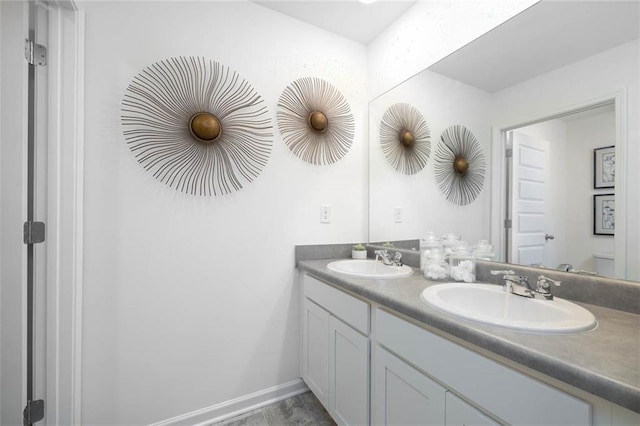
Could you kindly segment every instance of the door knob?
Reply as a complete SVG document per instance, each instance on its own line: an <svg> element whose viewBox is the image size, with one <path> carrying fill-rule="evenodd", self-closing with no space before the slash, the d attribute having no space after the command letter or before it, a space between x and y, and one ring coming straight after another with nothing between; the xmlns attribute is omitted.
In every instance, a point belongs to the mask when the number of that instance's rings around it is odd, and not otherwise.
<svg viewBox="0 0 640 426"><path fill-rule="evenodd" d="M555 239L555 236L552 234L545 234L545 240L551 240Z"/></svg>

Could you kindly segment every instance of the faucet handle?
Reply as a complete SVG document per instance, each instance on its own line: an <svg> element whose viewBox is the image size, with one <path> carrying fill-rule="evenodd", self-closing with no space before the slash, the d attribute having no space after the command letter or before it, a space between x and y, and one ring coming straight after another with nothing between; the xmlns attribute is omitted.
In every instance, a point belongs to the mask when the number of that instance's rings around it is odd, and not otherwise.
<svg viewBox="0 0 640 426"><path fill-rule="evenodd" d="M544 275L540 275L537 279L536 287L538 292L550 293L550 284L552 284L556 286L560 286L561 285L561 281L551 279L551 278L547 277Z"/></svg>

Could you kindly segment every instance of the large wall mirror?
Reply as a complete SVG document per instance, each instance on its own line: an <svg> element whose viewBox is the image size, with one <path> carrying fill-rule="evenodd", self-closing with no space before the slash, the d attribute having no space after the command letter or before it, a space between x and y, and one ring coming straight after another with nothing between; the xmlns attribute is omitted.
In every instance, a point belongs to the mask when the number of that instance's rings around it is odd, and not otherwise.
<svg viewBox="0 0 640 426"><path fill-rule="evenodd" d="M543 0L369 103L370 164L369 241L417 240L431 231L441 235L453 231L471 244L484 238L496 246L497 260L553 268L561 267L624 279L640 280L640 170L639 122L639 2L633 1L556 2ZM455 154L463 144L466 160L480 152L485 162L462 162L462 170ZM412 160L418 150L426 160L411 168L399 166ZM427 127L419 142L415 135L416 122ZM471 192L461 199L447 192L447 186L454 186L453 192ZM443 163L451 173L448 183L443 183ZM475 179L459 179L475 170ZM397 131L397 138L388 142L393 131ZM608 174L602 179L603 163ZM450 140L458 140L453 149Z"/></svg>

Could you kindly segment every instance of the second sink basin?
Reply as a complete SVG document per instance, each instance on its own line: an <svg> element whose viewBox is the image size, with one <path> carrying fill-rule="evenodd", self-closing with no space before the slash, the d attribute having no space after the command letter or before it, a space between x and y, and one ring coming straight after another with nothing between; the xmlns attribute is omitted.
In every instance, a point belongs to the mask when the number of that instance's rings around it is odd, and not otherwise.
<svg viewBox="0 0 640 426"><path fill-rule="evenodd" d="M552 301L532 299L515 295L504 291L502 286L487 284L448 283L434 285L425 289L421 295L423 301L439 310L454 314L467 319L483 323L522 331L535 332L547 334L566 334L591 330L597 325L597 321L591 312L576 304L556 297Z"/></svg>
<svg viewBox="0 0 640 426"><path fill-rule="evenodd" d="M351 276L366 278L399 278L412 275L413 271L411 268L405 265L401 266L390 266L384 265L381 261L377 261L372 259L347 259L331 262L326 266L329 270Z"/></svg>

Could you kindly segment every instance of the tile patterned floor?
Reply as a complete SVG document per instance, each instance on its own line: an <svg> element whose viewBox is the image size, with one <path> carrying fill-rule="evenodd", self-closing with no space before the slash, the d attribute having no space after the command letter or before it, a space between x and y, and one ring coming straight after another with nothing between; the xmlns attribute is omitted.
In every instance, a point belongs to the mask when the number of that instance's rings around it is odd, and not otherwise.
<svg viewBox="0 0 640 426"><path fill-rule="evenodd" d="M336 424L321 404L310 391L244 414L222 421L211 426L284 426L293 425L316 426L335 426Z"/></svg>

